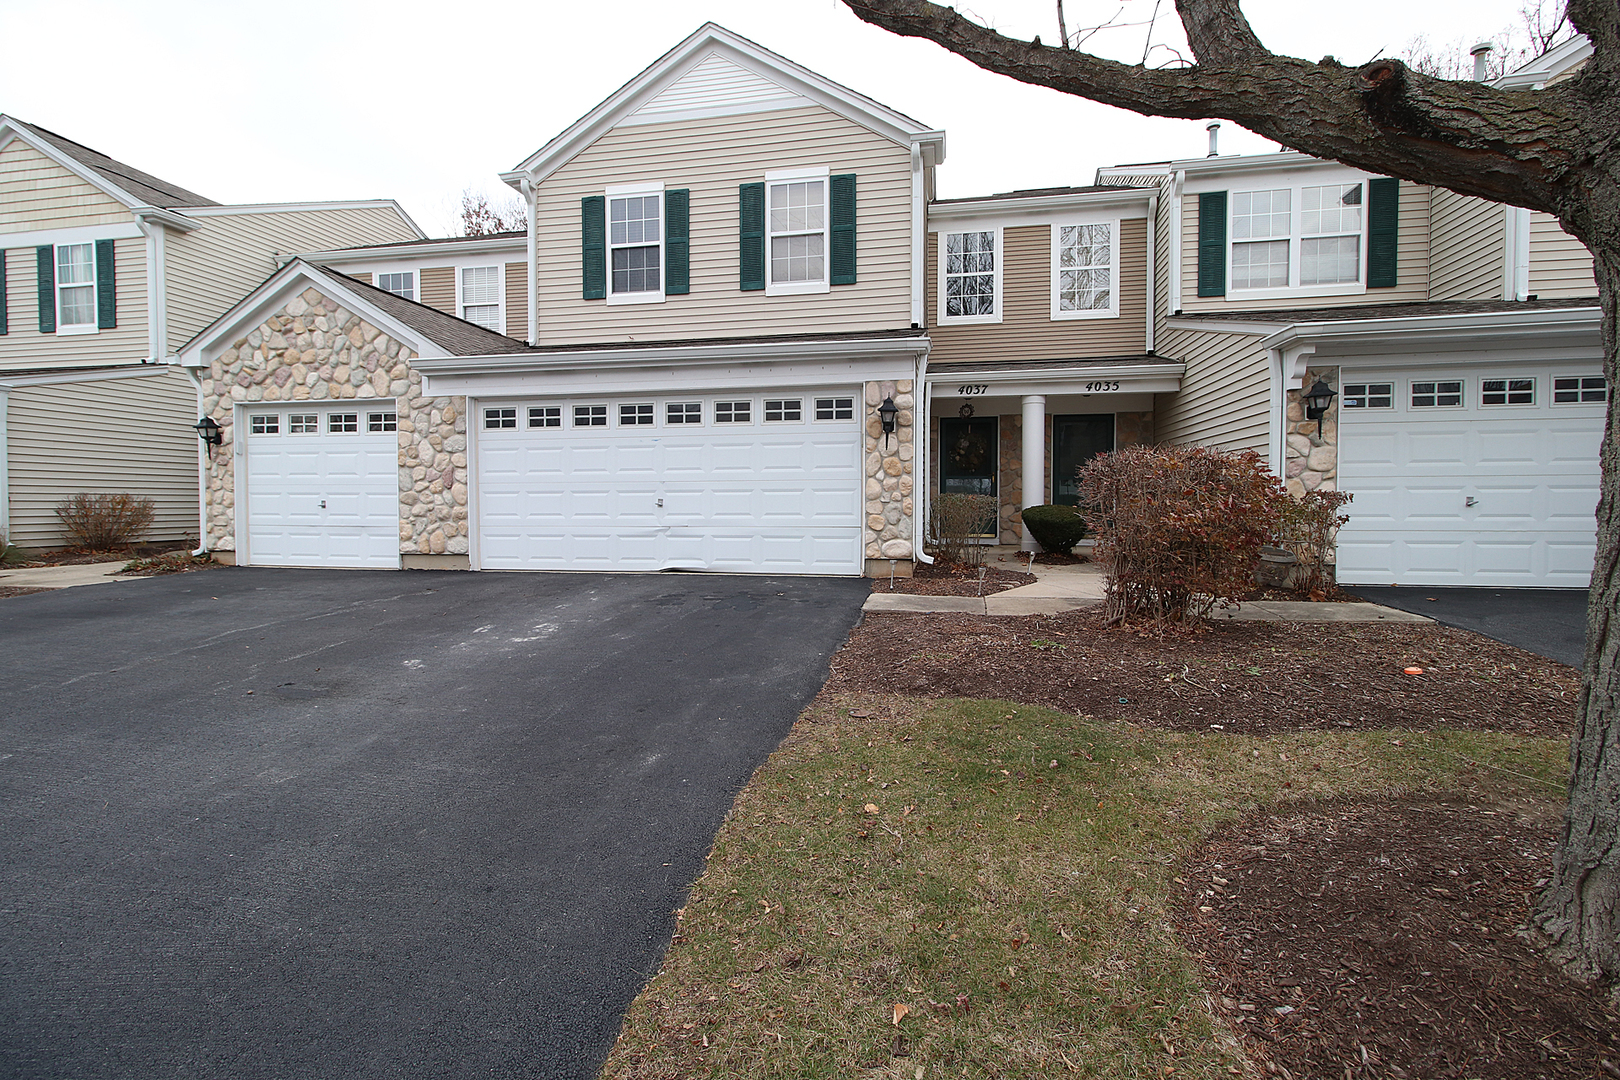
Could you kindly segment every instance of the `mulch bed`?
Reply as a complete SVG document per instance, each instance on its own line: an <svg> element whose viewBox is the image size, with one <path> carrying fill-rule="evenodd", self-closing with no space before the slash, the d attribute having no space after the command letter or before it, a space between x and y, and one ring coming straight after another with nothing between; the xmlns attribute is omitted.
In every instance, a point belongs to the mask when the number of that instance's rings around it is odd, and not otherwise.
<svg viewBox="0 0 1620 1080"><path fill-rule="evenodd" d="M34 587L6 586L0 586L0 599L8 598L50 591L49 589Z"/></svg>
<svg viewBox="0 0 1620 1080"><path fill-rule="evenodd" d="M1408 727L1481 729L1557 738L1568 737L1580 680L1577 670L1461 630L1429 624L1224 622L1162 640L1127 628L1105 628L1100 610L1089 609L1057 615L1025 617L868 614L832 662L831 690L929 697L998 697L1152 727L1258 735L1303 729ZM1409 665L1424 668L1422 676L1403 673Z"/></svg>
<svg viewBox="0 0 1620 1080"><path fill-rule="evenodd" d="M25 556L13 551L13 557L4 564L8 568L78 565L150 557L178 550L186 550L189 546L186 542L166 543L138 544L118 549L97 551L80 548L67 548L48 551L30 551Z"/></svg>
<svg viewBox="0 0 1620 1080"><path fill-rule="evenodd" d="M1620 1022L1601 991L1576 986L1543 961L1516 932L1526 923L1538 884L1550 873L1556 823L1548 814L1527 817L1522 808L1416 798L1383 801L1323 803L1302 811L1255 816L1214 837L1182 872L1187 891L1176 921L1183 939L1204 965L1216 1010L1238 1034L1250 1056L1272 1075L1284 1077L1409 1078L1587 1078L1620 1075Z"/></svg>
<svg viewBox="0 0 1620 1080"><path fill-rule="evenodd" d="M212 568L222 565L213 561L210 556L192 556L186 551L176 551L163 555L135 560L131 565L133 568L120 571L118 576L129 577L141 576L146 577L195 572Z"/></svg>
<svg viewBox="0 0 1620 1080"><path fill-rule="evenodd" d="M872 591L884 593L892 591L899 594L949 596L982 596L1033 583L1037 577L1027 573L990 566L975 568L948 566L942 563L927 564L917 563L911 577L897 577L892 580L886 576L873 579Z"/></svg>

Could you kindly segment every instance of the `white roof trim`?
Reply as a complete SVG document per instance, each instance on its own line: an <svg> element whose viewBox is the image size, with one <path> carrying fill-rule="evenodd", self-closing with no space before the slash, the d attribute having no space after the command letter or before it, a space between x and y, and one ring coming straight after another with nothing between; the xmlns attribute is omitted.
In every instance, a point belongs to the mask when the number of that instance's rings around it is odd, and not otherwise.
<svg viewBox="0 0 1620 1080"><path fill-rule="evenodd" d="M929 166L944 160L944 132L926 127L906 116L827 79L711 22L706 24L501 178L516 188L524 177L534 182L544 179L702 62L716 55L782 86L789 93L802 97L903 145L923 144Z"/></svg>
<svg viewBox="0 0 1620 1080"><path fill-rule="evenodd" d="M431 375L538 374L561 372L584 368L600 369L682 365L843 360L855 357L917 356L927 353L932 343L927 336L817 341L749 342L728 344L723 341L697 345L585 349L462 358L440 358L414 364L420 370Z"/></svg>
<svg viewBox="0 0 1620 1080"><path fill-rule="evenodd" d="M169 365L154 363L143 363L119 369L96 371L66 371L36 374L16 373L0 376L0 390L9 390L26 387L56 385L158 376L169 373L171 369Z"/></svg>
<svg viewBox="0 0 1620 1080"><path fill-rule="evenodd" d="M226 205L176 208L175 212L189 218L199 218L252 214L288 213L342 210L389 209L396 213L418 238L427 239L426 235L395 199L372 199L281 203Z"/></svg>
<svg viewBox="0 0 1620 1080"><path fill-rule="evenodd" d="M116 185L103 176L62 152L45 140L38 137L21 122L0 113L0 149L14 138L19 139L32 148L132 210L155 209Z"/></svg>
<svg viewBox="0 0 1620 1080"><path fill-rule="evenodd" d="M1491 85L1497 88L1508 90L1538 89L1549 80L1568 71L1593 53L1594 49L1590 41L1585 35L1578 34L1571 39L1550 49L1513 71L1493 81Z"/></svg>
<svg viewBox="0 0 1620 1080"><path fill-rule="evenodd" d="M375 306L342 279L336 278L301 260L294 260L194 337L175 356L182 367L197 368L207 366L226 347L221 343L232 339L245 327L256 326L286 303L291 296L313 287L330 297L342 296L344 306L396 339L409 345L419 357L441 358L450 355L446 350L427 339L419 331L404 324Z"/></svg>
<svg viewBox="0 0 1620 1080"><path fill-rule="evenodd" d="M1595 333L1600 329L1601 311L1596 305L1571 304L1569 308L1548 309L1520 312L1465 313L1446 315L1350 319L1340 321L1300 323L1280 328L1258 344L1265 348L1281 348L1297 342L1364 342L1399 336L1441 337L1459 339L1477 337L1502 337L1533 334L1541 338L1549 334Z"/></svg>
<svg viewBox="0 0 1620 1080"><path fill-rule="evenodd" d="M525 234L514 237L503 237L497 240L481 237L471 237L452 242L429 244L406 243L302 253L297 256L312 262L320 263L385 261L395 262L405 258L431 260L438 256L452 256L507 251L526 252L528 239Z"/></svg>
<svg viewBox="0 0 1620 1080"><path fill-rule="evenodd" d="M1145 187L1111 192L1096 192L1010 198L990 198L930 203L927 211L929 220L953 220L1054 213L1122 204L1140 205L1144 209L1149 199L1158 193L1158 189Z"/></svg>

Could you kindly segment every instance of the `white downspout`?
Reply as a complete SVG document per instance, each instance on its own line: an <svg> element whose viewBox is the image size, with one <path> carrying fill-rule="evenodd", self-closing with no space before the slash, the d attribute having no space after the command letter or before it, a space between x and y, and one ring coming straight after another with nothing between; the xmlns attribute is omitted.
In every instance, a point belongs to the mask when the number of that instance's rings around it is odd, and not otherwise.
<svg viewBox="0 0 1620 1080"><path fill-rule="evenodd" d="M7 422L10 387L0 383L0 555L4 554L5 548L10 539L9 516L9 479L8 426Z"/></svg>
<svg viewBox="0 0 1620 1080"><path fill-rule="evenodd" d="M536 216L537 192L530 179L526 177L521 181L522 191L527 203L529 225L526 243L527 263L525 272L528 320L527 341L530 345L538 345L537 280L537 231Z"/></svg>
<svg viewBox="0 0 1620 1080"><path fill-rule="evenodd" d="M1156 250L1157 212L1159 197L1156 193L1149 198L1147 225L1147 262L1146 275L1147 295L1145 350L1150 356L1156 353L1156 298L1157 294L1156 279Z"/></svg>
<svg viewBox="0 0 1620 1080"><path fill-rule="evenodd" d="M1280 479L1284 479L1285 456L1286 398L1286 368L1283 351L1279 348L1274 347L1268 350L1270 393L1269 398L1268 463L1272 472Z"/></svg>
<svg viewBox="0 0 1620 1080"><path fill-rule="evenodd" d="M1170 258L1167 312L1173 316L1182 309L1181 291L1182 287L1182 247L1183 187L1185 180L1185 170L1180 170L1175 173L1172 186L1169 228L1170 232Z"/></svg>
<svg viewBox="0 0 1620 1080"><path fill-rule="evenodd" d="M914 328L921 328L924 324L925 290L925 254L926 234L924 169L921 145L913 143L911 149L912 210L911 217L912 242L911 247L911 323Z"/></svg>
<svg viewBox="0 0 1620 1080"><path fill-rule="evenodd" d="M199 437L197 450L198 458L199 534L199 548L192 552L193 557L208 554L207 468L209 461L209 448ZM204 392L201 380L196 369L185 367L180 368L194 385L197 397L197 414L200 420L204 415Z"/></svg>
<svg viewBox="0 0 1620 1080"><path fill-rule="evenodd" d="M931 508L929 466L931 447L931 388L926 381L928 353L923 351L918 357L915 401L913 419L914 462L913 515L913 557L915 562L930 566L936 561L924 552L924 542ZM921 434L919 451L919 430Z"/></svg>

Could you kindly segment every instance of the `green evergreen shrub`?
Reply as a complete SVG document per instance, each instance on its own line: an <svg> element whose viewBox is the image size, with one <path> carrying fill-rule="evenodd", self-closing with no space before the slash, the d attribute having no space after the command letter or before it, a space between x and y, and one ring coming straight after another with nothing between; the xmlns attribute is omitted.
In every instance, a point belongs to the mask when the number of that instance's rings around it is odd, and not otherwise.
<svg viewBox="0 0 1620 1080"><path fill-rule="evenodd" d="M1070 554L1075 544L1086 537L1086 523L1075 507L1051 504L1026 507L1021 512L1023 521L1034 538L1045 551L1064 554Z"/></svg>

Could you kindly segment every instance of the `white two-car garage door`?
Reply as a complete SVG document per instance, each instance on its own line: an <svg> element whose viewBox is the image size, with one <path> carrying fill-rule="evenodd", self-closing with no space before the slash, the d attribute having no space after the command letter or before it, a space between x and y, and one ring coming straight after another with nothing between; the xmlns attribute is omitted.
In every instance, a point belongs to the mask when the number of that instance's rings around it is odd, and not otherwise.
<svg viewBox="0 0 1620 1080"><path fill-rule="evenodd" d="M251 406L239 426L239 437L246 440L246 562L256 565L312 567L391 568L399 567L399 481L397 420L393 401L326 404L289 407Z"/></svg>
<svg viewBox="0 0 1620 1080"><path fill-rule="evenodd" d="M681 568L737 572L859 574L863 566L862 411L856 391L809 390L652 397L478 402L476 455L477 565L484 569L655 570Z"/></svg>
<svg viewBox="0 0 1620 1080"><path fill-rule="evenodd" d="M1338 536L1337 573L1340 583L1365 584L1587 587L1592 569L1601 440L1608 392L1597 370L1549 370L1546 365L1468 367L1405 370L1341 369L1338 485L1355 496L1346 510L1351 519Z"/></svg>

